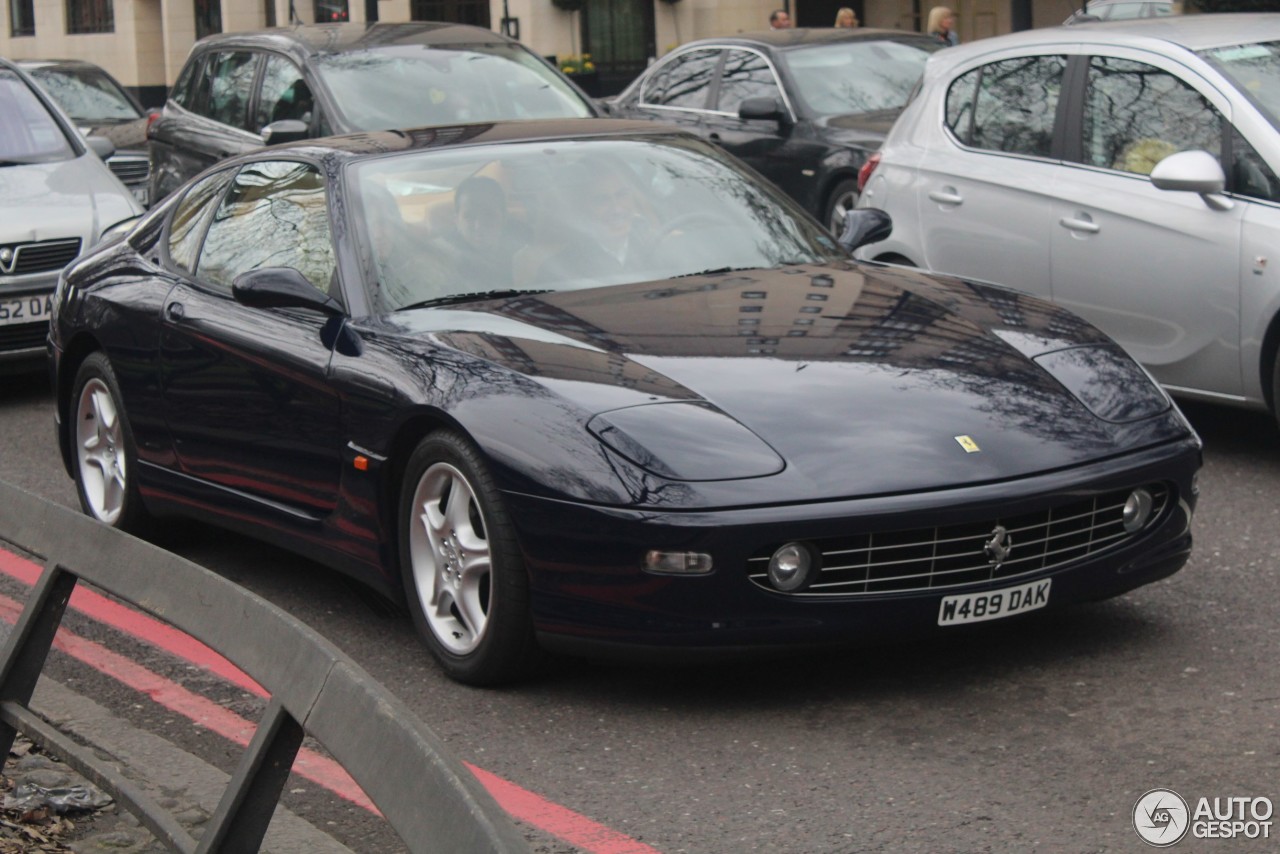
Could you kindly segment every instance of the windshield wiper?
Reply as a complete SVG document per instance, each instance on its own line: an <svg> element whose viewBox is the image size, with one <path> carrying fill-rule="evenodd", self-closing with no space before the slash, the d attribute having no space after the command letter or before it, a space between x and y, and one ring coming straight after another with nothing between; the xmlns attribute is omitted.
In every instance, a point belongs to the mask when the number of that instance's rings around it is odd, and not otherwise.
<svg viewBox="0 0 1280 854"><path fill-rule="evenodd" d="M753 266L743 267L735 267L727 266L725 267L715 268L681 274L669 277L675 279L697 276L723 274L724 273L753 270L759 270L763 268Z"/></svg>
<svg viewBox="0 0 1280 854"><path fill-rule="evenodd" d="M25 165L30 165L40 161L15 159L0 159L0 168Z"/></svg>
<svg viewBox="0 0 1280 854"><path fill-rule="evenodd" d="M403 311L427 307L455 304L498 298L503 298L524 295L539 294L552 292L552 289L528 289L524 290L512 289L505 289L454 294L420 301L397 308L396 311Z"/></svg>

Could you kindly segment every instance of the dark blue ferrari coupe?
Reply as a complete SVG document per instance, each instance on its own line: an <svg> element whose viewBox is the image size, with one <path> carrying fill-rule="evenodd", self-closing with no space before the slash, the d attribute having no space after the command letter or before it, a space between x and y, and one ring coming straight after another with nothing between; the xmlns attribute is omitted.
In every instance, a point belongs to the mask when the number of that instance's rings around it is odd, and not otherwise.
<svg viewBox="0 0 1280 854"><path fill-rule="evenodd" d="M1177 571L1189 557L1201 442L1165 393L1114 343L1075 315L1016 291L850 260L866 212L856 212L842 241L738 161L690 135L646 123L598 120L462 126L364 134L278 147L223 162L189 182L120 238L68 268L58 286L50 340L56 374L59 446L87 514L124 530L143 531L165 516L189 516L286 546L404 601L428 646L454 679L489 685L528 674L541 650L612 655L700 655L962 632L969 625L1117 595Z"/></svg>

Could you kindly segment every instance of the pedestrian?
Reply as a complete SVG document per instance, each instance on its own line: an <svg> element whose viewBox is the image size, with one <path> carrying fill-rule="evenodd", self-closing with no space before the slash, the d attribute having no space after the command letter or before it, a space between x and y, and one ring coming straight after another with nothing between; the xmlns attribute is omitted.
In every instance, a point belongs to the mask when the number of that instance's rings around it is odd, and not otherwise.
<svg viewBox="0 0 1280 854"><path fill-rule="evenodd" d="M927 22L927 32L945 46L959 45L959 37L955 27L955 14L950 8L943 6L936 6L930 11Z"/></svg>
<svg viewBox="0 0 1280 854"><path fill-rule="evenodd" d="M849 7L842 7L837 11L834 24L834 28L856 28L861 25L854 10Z"/></svg>
<svg viewBox="0 0 1280 854"><path fill-rule="evenodd" d="M778 9L772 12L769 18L770 28L775 30L791 28L793 25L789 14L786 10Z"/></svg>

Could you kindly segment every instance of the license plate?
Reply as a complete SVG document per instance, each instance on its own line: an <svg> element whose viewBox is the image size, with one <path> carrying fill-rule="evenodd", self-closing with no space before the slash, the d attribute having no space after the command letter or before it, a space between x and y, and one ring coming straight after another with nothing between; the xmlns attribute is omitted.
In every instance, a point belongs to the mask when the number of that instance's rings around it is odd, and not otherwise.
<svg viewBox="0 0 1280 854"><path fill-rule="evenodd" d="M37 294L15 298L0 298L0 326L32 323L37 322L47 322L52 310L52 294Z"/></svg>
<svg viewBox="0 0 1280 854"><path fill-rule="evenodd" d="M992 620L1044 607L1048 604L1051 578L1023 585L978 593L945 597L941 602L937 624L941 626Z"/></svg>

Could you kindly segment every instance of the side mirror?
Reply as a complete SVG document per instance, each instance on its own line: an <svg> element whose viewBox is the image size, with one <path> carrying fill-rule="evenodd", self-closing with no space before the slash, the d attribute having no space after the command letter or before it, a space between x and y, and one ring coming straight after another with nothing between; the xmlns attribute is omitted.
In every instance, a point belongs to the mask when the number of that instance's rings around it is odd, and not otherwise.
<svg viewBox="0 0 1280 854"><path fill-rule="evenodd" d="M265 126L261 133L264 145L268 146L308 139L310 135L310 128L306 123L297 119L281 119Z"/></svg>
<svg viewBox="0 0 1280 854"><path fill-rule="evenodd" d="M740 104L738 113L739 119L750 120L772 120L784 124L789 123L790 117L784 107L776 97L751 97L743 100Z"/></svg>
<svg viewBox="0 0 1280 854"><path fill-rule="evenodd" d="M1234 205L1230 200L1220 195L1225 187L1225 174L1217 159L1207 152L1200 150L1190 150L1169 155L1156 164L1149 176L1151 183L1159 190L1193 192L1199 194L1208 206L1216 210L1228 210Z"/></svg>
<svg viewBox="0 0 1280 854"><path fill-rule="evenodd" d="M874 208L862 208L846 211L844 227L837 241L846 251L851 253L862 246L882 241L888 238L892 232L892 221L890 215L882 210Z"/></svg>
<svg viewBox="0 0 1280 854"><path fill-rule="evenodd" d="M341 304L318 289L296 269L287 267L266 267L246 272L236 277L232 284L232 293L237 302L253 308L300 308L314 310L330 316L340 316L344 313Z"/></svg>
<svg viewBox="0 0 1280 854"><path fill-rule="evenodd" d="M113 155L116 150L114 144L107 138L95 135L90 135L85 137L85 141L87 145L101 160L105 161Z"/></svg>

